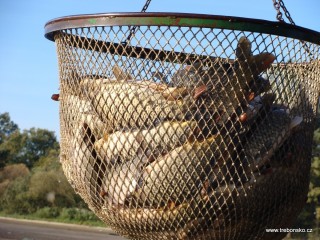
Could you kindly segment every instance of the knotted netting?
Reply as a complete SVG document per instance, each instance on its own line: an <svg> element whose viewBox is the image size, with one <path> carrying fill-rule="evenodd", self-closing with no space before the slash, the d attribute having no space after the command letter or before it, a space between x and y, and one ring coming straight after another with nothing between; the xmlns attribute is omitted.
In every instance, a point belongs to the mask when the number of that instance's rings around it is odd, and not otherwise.
<svg viewBox="0 0 320 240"><path fill-rule="evenodd" d="M290 227L304 206L308 190L312 139L320 88L319 33L287 24L239 18L184 14L134 14L130 13L75 16L53 20L46 25L47 37L56 42L59 65L60 89L61 162L68 180L94 213L118 233L131 239L281 239L286 233L266 234L266 229Z"/></svg>

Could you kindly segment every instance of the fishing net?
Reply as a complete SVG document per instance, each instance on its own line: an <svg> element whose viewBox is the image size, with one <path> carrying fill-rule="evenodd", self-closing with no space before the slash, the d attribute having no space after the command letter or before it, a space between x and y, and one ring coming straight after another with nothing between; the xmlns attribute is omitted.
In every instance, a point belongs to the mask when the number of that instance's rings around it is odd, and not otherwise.
<svg viewBox="0 0 320 240"><path fill-rule="evenodd" d="M306 29L286 24L238 18L183 14L149 14L109 14L76 16L52 20L46 26L47 37L56 42L59 65L60 86L61 164L70 183L97 216L118 233L131 239L280 239L287 233L266 233L266 229L290 228L305 203L308 190L312 139L320 89L319 34Z"/></svg>

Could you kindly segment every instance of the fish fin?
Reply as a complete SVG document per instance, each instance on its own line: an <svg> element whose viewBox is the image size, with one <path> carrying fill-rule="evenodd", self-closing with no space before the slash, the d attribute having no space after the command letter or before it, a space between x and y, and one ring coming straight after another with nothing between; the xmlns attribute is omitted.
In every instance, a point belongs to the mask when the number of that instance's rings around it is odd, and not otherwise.
<svg viewBox="0 0 320 240"><path fill-rule="evenodd" d="M194 90L194 99L198 99L198 97L199 97L203 94L207 92L208 89L206 85L202 85L198 87Z"/></svg>
<svg viewBox="0 0 320 240"><path fill-rule="evenodd" d="M117 65L115 65L112 69L113 73L115 77L118 81L123 80L127 80L125 81L132 79L133 79L131 75L130 74L126 72Z"/></svg>
<svg viewBox="0 0 320 240"><path fill-rule="evenodd" d="M236 57L243 61L251 56L252 54L251 47L252 49L251 43L246 36L242 36L239 40L236 51Z"/></svg>

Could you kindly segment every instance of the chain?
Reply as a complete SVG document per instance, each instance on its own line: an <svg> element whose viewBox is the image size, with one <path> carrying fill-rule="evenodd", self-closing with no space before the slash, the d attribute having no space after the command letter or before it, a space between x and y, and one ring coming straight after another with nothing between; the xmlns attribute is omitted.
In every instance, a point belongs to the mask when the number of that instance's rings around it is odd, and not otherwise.
<svg viewBox="0 0 320 240"><path fill-rule="evenodd" d="M280 6L279 2L276 1L278 0L273 0L273 4L275 9L276 9L277 13L276 17L278 21L283 22L284 22L284 20L282 16L282 12L280 10Z"/></svg>
<svg viewBox="0 0 320 240"><path fill-rule="evenodd" d="M286 17L292 25L296 25L291 16L289 12L284 4L283 0L273 0L273 3L275 8L277 12L277 20L281 22L285 22L285 21L282 14L281 9L284 11ZM304 41L301 41L305 50L307 51L310 56L311 53L309 48Z"/></svg>
<svg viewBox="0 0 320 240"><path fill-rule="evenodd" d="M142 12L146 12L146 11L149 6L151 2L151 0L147 0L141 11Z"/></svg>
<svg viewBox="0 0 320 240"><path fill-rule="evenodd" d="M285 22L283 18L283 16L281 10L281 8L284 12L286 17L292 25L295 25L295 23L292 18L289 12L284 4L285 3L281 0L273 0L273 3L275 8L277 12L277 19L281 22Z"/></svg>
<svg viewBox="0 0 320 240"><path fill-rule="evenodd" d="M291 17L290 13L289 12L285 6L283 1L281 0L279 0L280 5L284 12L286 17L292 25L296 25L292 18Z"/></svg>
<svg viewBox="0 0 320 240"><path fill-rule="evenodd" d="M127 38L126 41L122 42L123 44L127 44L130 40L133 35L135 34L137 28L138 27L134 26L130 29L130 33ZM148 8L151 2L151 0L146 0L146 2L143 7L141 11L142 12L146 12L146 11Z"/></svg>

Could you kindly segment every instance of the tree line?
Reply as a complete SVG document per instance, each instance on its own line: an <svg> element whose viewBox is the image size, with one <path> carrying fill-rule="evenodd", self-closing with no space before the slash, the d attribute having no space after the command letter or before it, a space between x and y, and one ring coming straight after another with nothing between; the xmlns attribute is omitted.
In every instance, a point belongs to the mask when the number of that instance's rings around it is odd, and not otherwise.
<svg viewBox="0 0 320 240"><path fill-rule="evenodd" d="M42 218L64 218L61 220L73 219L77 222L95 221L99 221L91 211L89 211L85 203L74 191L68 182L63 172L59 159L60 148L54 132L45 129L33 128L21 131L16 123L11 120L9 113L2 113L0 116L0 213L18 215L30 215Z"/></svg>

